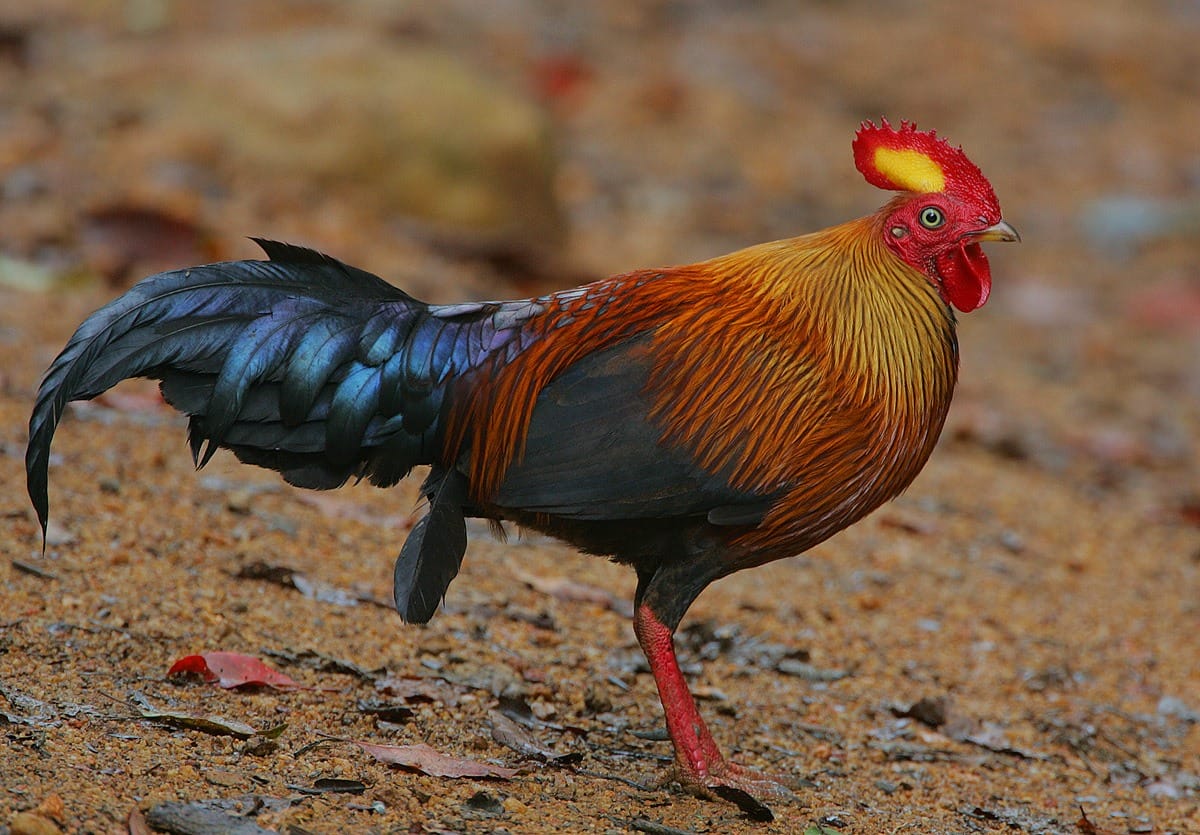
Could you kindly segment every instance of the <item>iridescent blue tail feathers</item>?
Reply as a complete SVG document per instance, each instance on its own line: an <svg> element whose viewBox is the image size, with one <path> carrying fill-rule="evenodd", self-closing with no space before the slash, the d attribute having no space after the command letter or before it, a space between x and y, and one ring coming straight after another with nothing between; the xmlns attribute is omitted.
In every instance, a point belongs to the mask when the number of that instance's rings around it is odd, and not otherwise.
<svg viewBox="0 0 1200 835"><path fill-rule="evenodd" d="M357 477L385 487L396 483L418 464L434 463L441 452L448 393L459 373L480 364L492 350L509 350L522 320L520 306L490 303L437 307L420 302L378 277L311 250L268 241L258 241L271 260L226 262L151 276L85 320L44 377L31 418L26 461L30 496L44 532L48 516L47 482L50 444L68 401L94 398L126 377L158 378L167 402L189 416L189 441L198 468L221 446L230 449L243 461L279 471L288 482L309 488L333 488Z"/></svg>

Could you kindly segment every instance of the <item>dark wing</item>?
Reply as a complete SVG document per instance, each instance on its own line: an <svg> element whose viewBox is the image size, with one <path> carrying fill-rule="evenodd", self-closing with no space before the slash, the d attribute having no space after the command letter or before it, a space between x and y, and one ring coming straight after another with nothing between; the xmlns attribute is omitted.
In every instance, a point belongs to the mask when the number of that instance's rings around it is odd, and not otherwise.
<svg viewBox="0 0 1200 835"><path fill-rule="evenodd" d="M493 502L497 507L581 520L658 519L705 516L715 525L758 524L773 498L732 489L722 474L704 471L684 449L661 443L662 429L650 418L651 402L644 392L651 369L650 334L643 334L581 359L545 386L538 397L522 455L509 468Z"/></svg>

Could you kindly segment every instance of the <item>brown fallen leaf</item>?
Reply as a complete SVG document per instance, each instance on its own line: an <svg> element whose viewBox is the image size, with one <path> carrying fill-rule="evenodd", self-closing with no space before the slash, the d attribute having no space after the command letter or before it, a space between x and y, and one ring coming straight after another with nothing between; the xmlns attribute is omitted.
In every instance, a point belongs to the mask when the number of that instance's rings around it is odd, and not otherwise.
<svg viewBox="0 0 1200 835"><path fill-rule="evenodd" d="M382 517L368 504L352 498L344 498L324 493L316 493L296 488L290 492L294 500L317 510L330 519L354 521L374 527L392 527L402 530L411 529L419 516L414 513L390 514Z"/></svg>
<svg viewBox="0 0 1200 835"><path fill-rule="evenodd" d="M141 810L135 807L130 813L127 820L128 835L154 835Z"/></svg>
<svg viewBox="0 0 1200 835"><path fill-rule="evenodd" d="M104 275L113 286L123 285L129 277L181 264L210 262L218 259L219 249L210 234L191 219L156 207L122 203L116 203L95 208L85 214L80 231L80 246L91 269Z"/></svg>
<svg viewBox="0 0 1200 835"><path fill-rule="evenodd" d="M440 678L420 677L391 676L375 682L376 691L409 703L418 702L440 703L450 707L456 707L459 702L460 692L455 686Z"/></svg>
<svg viewBox="0 0 1200 835"><path fill-rule="evenodd" d="M35 813L54 821L60 825L64 824L66 819L66 811L64 802L61 796L56 793L51 793L45 797L39 805L34 810Z"/></svg>
<svg viewBox="0 0 1200 835"><path fill-rule="evenodd" d="M9 831L15 835L59 835L66 816L65 805L60 795L51 792L34 810L16 813L9 820Z"/></svg>
<svg viewBox="0 0 1200 835"><path fill-rule="evenodd" d="M553 764L566 765L577 763L583 758L580 752L563 753L557 752L538 741L530 731L500 711L492 711L490 715L491 733L493 740L525 758Z"/></svg>
<svg viewBox="0 0 1200 835"><path fill-rule="evenodd" d="M378 761L395 765L435 777L458 778L469 777L478 778L511 779L519 770L472 760L448 756L423 743L396 746L382 745L352 740L357 745Z"/></svg>
<svg viewBox="0 0 1200 835"><path fill-rule="evenodd" d="M607 590L600 587L571 580L565 577L547 577L529 573L514 566L510 569L517 580L524 583L534 590L559 600L573 602L588 602L597 604L621 614L632 614L632 609L628 602Z"/></svg>
<svg viewBox="0 0 1200 835"><path fill-rule="evenodd" d="M1088 818L1084 809L1080 806L1080 819L1076 822L1076 826L1083 835L1118 835L1113 830L1103 829L1097 826Z"/></svg>

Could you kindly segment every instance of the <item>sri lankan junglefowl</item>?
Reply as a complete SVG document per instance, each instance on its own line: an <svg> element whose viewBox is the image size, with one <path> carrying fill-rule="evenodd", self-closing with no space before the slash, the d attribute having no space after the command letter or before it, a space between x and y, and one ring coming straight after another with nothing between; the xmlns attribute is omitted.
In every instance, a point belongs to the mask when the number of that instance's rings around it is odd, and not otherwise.
<svg viewBox="0 0 1200 835"><path fill-rule="evenodd" d="M673 651L673 632L698 594L717 578L808 550L904 491L930 457L948 411L957 375L956 310L969 313L987 301L992 280L981 242L1018 240L984 174L959 149L905 121L898 127L864 121L853 142L854 164L871 185L898 193L875 213L819 232L751 247L689 266L636 270L535 299L426 305L376 276L307 249L260 240L268 259L221 263L153 275L84 320L43 379L30 422L26 466L29 493L45 533L50 445L67 401L93 398L126 377L155 378L167 402L189 417L188 438L197 467L221 447L302 487L328 490L358 478L388 488L422 464L430 468L421 488L429 508L402 546L394 568L394 601L404 621L430 620L461 565L468 542L465 517L512 521L635 569L634 629L657 685L674 751L674 776L689 791L734 798L771 792L772 779L725 760L697 708Z"/></svg>

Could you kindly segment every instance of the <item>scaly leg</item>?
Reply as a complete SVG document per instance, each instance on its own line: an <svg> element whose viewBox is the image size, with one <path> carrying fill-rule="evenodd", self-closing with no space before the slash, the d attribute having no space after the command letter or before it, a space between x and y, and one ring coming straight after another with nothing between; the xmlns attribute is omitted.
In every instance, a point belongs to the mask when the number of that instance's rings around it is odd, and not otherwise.
<svg viewBox="0 0 1200 835"><path fill-rule="evenodd" d="M647 658L659 692L669 733L675 748L676 779L688 790L701 796L722 798L736 803L752 815L769 819L770 810L756 798L761 795L790 796L790 792L779 780L725 760L699 712L678 664L673 644L673 631L659 619L647 604L641 602L635 610L635 634Z"/></svg>

